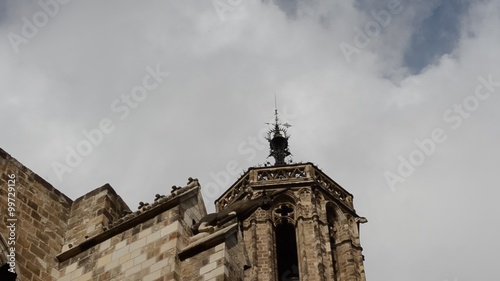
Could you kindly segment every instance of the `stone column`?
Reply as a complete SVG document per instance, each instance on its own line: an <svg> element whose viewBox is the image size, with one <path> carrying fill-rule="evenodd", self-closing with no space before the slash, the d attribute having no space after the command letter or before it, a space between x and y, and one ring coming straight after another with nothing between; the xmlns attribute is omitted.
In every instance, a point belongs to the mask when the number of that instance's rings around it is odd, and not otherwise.
<svg viewBox="0 0 500 281"><path fill-rule="evenodd" d="M274 235L273 226L269 212L259 209L254 214L254 222L250 222L250 226L245 233L245 241L249 247L247 248L251 263L251 273L247 274L247 280L272 281L276 281L276 273ZM249 240L247 236L251 237Z"/></svg>
<svg viewBox="0 0 500 281"><path fill-rule="evenodd" d="M319 227L318 216L316 211L312 193L310 187L300 189L298 192L299 200L297 204L297 243L299 251L299 272L301 280L320 281L325 280L325 268L323 264L323 255L325 254L322 248Z"/></svg>
<svg viewBox="0 0 500 281"><path fill-rule="evenodd" d="M336 230L336 252L338 258L339 272L339 281L365 281L364 275L363 258L361 251L363 251L359 244L359 237L357 237L357 231L354 227L357 229L357 224L353 218L344 218L335 224Z"/></svg>

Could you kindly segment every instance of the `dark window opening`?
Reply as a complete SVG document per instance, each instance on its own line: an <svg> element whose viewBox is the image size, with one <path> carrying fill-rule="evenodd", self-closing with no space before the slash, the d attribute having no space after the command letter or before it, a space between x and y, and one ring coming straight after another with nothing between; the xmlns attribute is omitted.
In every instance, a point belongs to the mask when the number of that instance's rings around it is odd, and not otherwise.
<svg viewBox="0 0 500 281"><path fill-rule="evenodd" d="M5 281L15 281L17 277L17 273L13 272L10 271L10 267L8 263L6 263L0 267L0 280Z"/></svg>
<svg viewBox="0 0 500 281"><path fill-rule="evenodd" d="M276 226L276 243L278 274L278 281L295 281L299 280L298 261L296 234L294 225L288 223L284 223Z"/></svg>
<svg viewBox="0 0 500 281"><path fill-rule="evenodd" d="M0 280L3 281L15 281L17 278L17 273L12 271L11 267L11 263L9 262L8 253L9 253L6 240L5 239L1 233L0 236Z"/></svg>

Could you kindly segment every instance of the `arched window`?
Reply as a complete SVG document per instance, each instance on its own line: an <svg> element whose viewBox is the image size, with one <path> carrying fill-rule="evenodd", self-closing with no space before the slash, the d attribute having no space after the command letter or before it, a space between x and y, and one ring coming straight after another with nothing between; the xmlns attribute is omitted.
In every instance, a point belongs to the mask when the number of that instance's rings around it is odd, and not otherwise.
<svg viewBox="0 0 500 281"><path fill-rule="evenodd" d="M8 246L7 242L2 234L0 234L0 280L5 281L14 281L19 280L21 279L17 278L17 273L14 273L9 270L10 266L8 262L8 252L9 254Z"/></svg>
<svg viewBox="0 0 500 281"><path fill-rule="evenodd" d="M280 281L294 281L299 280L298 261L298 251L295 225L294 222L294 206L290 203L284 202L276 205L273 211L273 215L275 224L275 238L278 279Z"/></svg>

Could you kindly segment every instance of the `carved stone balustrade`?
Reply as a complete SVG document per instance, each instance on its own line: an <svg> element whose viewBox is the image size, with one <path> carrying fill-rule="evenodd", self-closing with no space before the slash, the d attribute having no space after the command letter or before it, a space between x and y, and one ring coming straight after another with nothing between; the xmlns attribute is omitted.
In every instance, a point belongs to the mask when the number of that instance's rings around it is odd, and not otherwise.
<svg viewBox="0 0 500 281"><path fill-rule="evenodd" d="M324 173L312 163L306 163L302 164L296 164L280 166L260 167L249 168L230 188L215 201L216 210L220 211L229 204L242 199L253 192L276 188L285 185L291 188L298 187L309 186L322 189L328 193L334 200L338 202L350 211L354 211L353 206L353 199L352 195Z"/></svg>

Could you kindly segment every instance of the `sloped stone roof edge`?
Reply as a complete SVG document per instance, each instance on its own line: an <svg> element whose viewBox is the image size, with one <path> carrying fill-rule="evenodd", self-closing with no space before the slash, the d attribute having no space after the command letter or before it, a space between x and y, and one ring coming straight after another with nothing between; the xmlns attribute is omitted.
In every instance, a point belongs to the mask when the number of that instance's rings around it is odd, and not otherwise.
<svg viewBox="0 0 500 281"><path fill-rule="evenodd" d="M108 239L113 237L138 225L176 206L180 205L182 197L184 197L197 191L199 191L200 187L186 187L186 190L180 189L174 194L161 198L145 210L141 209L131 214L127 215L127 219L117 224L112 225L110 228L97 235L86 240L78 245L76 245L66 251L63 252L56 256L57 260L60 262L67 260L101 243Z"/></svg>

